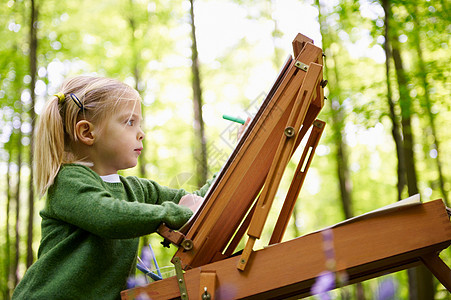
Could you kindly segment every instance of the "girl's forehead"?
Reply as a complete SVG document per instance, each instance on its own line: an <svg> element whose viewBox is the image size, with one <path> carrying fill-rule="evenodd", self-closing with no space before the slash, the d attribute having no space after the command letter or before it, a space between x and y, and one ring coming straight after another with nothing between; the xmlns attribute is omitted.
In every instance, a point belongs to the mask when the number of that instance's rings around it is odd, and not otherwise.
<svg viewBox="0 0 451 300"><path fill-rule="evenodd" d="M136 99L132 100L125 100L119 101L116 107L116 112L122 112L126 110L126 111L137 112L141 112L141 103L139 99Z"/></svg>
<svg viewBox="0 0 451 300"><path fill-rule="evenodd" d="M140 117L142 116L141 109L141 102L138 100L129 100L127 101L121 101L121 103L118 103L114 112L113 115L122 118L129 118L133 116L137 116Z"/></svg>

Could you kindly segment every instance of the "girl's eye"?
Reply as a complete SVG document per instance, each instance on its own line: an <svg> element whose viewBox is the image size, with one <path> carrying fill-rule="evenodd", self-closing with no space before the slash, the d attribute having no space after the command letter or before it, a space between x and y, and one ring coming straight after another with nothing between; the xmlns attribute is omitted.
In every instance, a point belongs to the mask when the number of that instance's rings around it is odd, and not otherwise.
<svg viewBox="0 0 451 300"><path fill-rule="evenodd" d="M127 123L128 126L133 126L134 124L134 120L128 120Z"/></svg>

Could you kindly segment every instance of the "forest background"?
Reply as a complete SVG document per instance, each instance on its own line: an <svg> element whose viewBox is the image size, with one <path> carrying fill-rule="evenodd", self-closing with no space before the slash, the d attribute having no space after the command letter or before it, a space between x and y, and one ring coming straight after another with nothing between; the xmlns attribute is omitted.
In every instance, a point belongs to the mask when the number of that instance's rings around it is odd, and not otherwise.
<svg viewBox="0 0 451 300"><path fill-rule="evenodd" d="M419 193L424 202L442 197L449 207L451 167L451 131L446 130L450 120L450 11L448 1L336 0L332 1L256 0L249 1L235 0L106 0L100 1L2 0L0 4L0 262L0 288L2 297L8 300L14 287L35 259L40 239L40 221L38 213L45 203L34 191L31 167L34 158L31 149L35 121L44 105L66 77L82 74L99 75L117 78L136 88L143 97L144 129L146 133L144 151L136 168L123 172L153 179L162 184L192 190L221 168L236 144L238 126L220 118L224 113L244 118L253 116L267 93L286 57L292 53L291 42L298 32L312 38L325 53L326 102L320 116L327 124L297 203L285 240L299 236ZM389 281L396 299L451 299L442 286L423 269L400 272L334 291L332 297L354 299L371 299L383 284ZM288 166L262 239L256 247L265 246L300 155L298 152ZM142 240L152 244L160 265L167 265L175 250L160 247L160 236L152 235ZM441 257L450 266L451 249L441 252Z"/></svg>

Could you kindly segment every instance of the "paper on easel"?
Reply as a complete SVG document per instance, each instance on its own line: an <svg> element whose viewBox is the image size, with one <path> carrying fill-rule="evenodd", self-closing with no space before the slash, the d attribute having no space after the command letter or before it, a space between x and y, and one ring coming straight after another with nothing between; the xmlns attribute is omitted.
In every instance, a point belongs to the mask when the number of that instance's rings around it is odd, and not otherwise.
<svg viewBox="0 0 451 300"><path fill-rule="evenodd" d="M351 218L347 219L343 221L319 230L309 233L310 234L322 231L328 229L336 228L337 227L354 222L359 221L366 218L372 217L396 210L403 209L408 207L422 204L420 197L420 194L415 194L415 195L380 208L358 216Z"/></svg>

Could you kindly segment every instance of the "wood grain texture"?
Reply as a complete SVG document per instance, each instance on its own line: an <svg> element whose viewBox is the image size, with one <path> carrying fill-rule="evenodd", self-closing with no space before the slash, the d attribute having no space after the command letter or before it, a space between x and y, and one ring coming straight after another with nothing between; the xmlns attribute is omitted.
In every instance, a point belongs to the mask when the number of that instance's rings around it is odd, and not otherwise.
<svg viewBox="0 0 451 300"><path fill-rule="evenodd" d="M396 271L402 270L422 263L422 259L433 257L434 270L446 277L450 269L436 255L451 244L451 223L448 217L442 199L369 217L364 219L332 228L336 265L336 271L345 271L349 278L347 284L358 282ZM216 299L268 299L276 297L284 298L291 297L296 298L308 296L311 287L319 273L326 270L326 260L323 250L323 236L321 231L282 243L273 245L257 251L251 256L248 267L243 271L238 271L236 267L239 257L232 257L186 271L185 276L189 296L195 299L199 292L200 272L215 271L218 287L215 293ZM122 292L122 299L130 299L140 293L145 293L153 299L171 299L180 296L176 279L173 277L138 288Z"/></svg>

